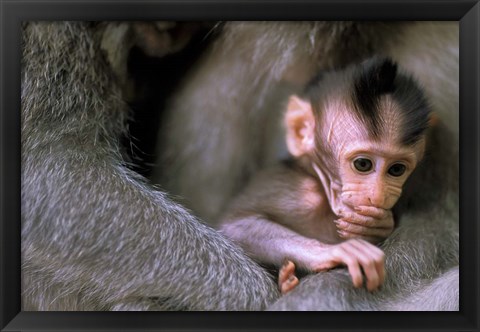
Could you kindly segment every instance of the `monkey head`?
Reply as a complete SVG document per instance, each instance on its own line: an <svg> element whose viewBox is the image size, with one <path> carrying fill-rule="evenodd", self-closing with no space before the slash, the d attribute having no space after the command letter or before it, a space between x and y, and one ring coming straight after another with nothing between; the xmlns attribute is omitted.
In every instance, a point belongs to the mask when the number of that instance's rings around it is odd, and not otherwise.
<svg viewBox="0 0 480 332"><path fill-rule="evenodd" d="M334 213L340 216L345 208L353 209L360 206L371 206L387 210L393 207L401 195L404 184L424 155L425 147L425 135L430 116L430 109L422 90L410 76L397 72L397 65L388 59L375 57L355 66L349 67L342 71L328 72L316 77L308 86L303 97L291 96L288 103L285 119L287 148L293 156L307 161L319 177Z"/></svg>

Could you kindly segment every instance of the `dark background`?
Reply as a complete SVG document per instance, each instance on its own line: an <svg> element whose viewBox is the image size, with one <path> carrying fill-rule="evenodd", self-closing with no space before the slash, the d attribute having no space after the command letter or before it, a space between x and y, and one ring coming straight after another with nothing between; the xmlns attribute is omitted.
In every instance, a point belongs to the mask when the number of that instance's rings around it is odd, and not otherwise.
<svg viewBox="0 0 480 332"><path fill-rule="evenodd" d="M157 133L163 122L164 110L172 93L178 89L185 77L211 43L218 35L217 30L212 30L215 23L199 23L196 31L192 33L192 38L184 48L177 52L161 57L149 56L137 45L131 50L128 60L128 70L132 84L132 98L129 102L132 116L128 124L130 137L126 138L123 142L127 152L133 163L131 168L142 175L148 177L151 173L155 160L155 148L157 137ZM194 24L196 22L178 22L177 25Z"/></svg>

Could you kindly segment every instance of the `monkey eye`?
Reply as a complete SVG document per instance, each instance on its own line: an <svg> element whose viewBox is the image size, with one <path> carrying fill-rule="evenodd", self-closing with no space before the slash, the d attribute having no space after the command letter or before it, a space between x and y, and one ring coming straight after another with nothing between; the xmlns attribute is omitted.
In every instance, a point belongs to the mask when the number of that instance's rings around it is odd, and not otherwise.
<svg viewBox="0 0 480 332"><path fill-rule="evenodd" d="M373 168L373 164L372 161L366 158L358 158L353 161L353 164L356 170L363 173L365 172L369 172Z"/></svg>
<svg viewBox="0 0 480 332"><path fill-rule="evenodd" d="M393 175L391 176L397 177L401 176L405 173L406 169L406 166L402 164L398 163L394 164L388 169L388 174Z"/></svg>

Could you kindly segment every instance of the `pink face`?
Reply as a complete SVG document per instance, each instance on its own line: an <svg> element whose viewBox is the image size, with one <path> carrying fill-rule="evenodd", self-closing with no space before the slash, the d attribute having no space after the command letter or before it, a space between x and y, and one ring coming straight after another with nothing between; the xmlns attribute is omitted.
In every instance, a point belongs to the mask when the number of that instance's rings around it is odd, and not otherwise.
<svg viewBox="0 0 480 332"><path fill-rule="evenodd" d="M396 105L388 98L382 99L382 131L378 140L372 139L366 127L348 110L350 106L338 99L327 100L323 106L324 112L317 128L310 104L294 96L290 100L286 117L287 137L287 145L291 154L296 157L316 153L318 149L315 145L315 135L321 135L319 140L323 148L316 156L321 159L319 163L313 165L324 187L333 211L337 215L341 213L344 207L372 206L383 209L391 209L399 199L404 184L423 156L425 147L425 138L420 139L414 146L404 146L398 143L401 139L398 124L400 120L395 109Z"/></svg>
<svg viewBox="0 0 480 332"><path fill-rule="evenodd" d="M388 103L384 103L384 131L379 139L375 140L371 138L366 128L357 121L351 114L345 111L345 105L332 103L329 105L329 112L323 117L321 133L323 140L331 150L332 155L327 157L335 160L338 171L338 179L332 179L340 187L334 197L340 201L331 202L338 207L343 204L351 207L362 206L372 206L384 209L391 209L401 196L403 186L423 156L425 145L425 139L421 140L412 146L403 146L398 143L400 139L397 124L399 120L391 110L395 105Z"/></svg>
<svg viewBox="0 0 480 332"><path fill-rule="evenodd" d="M401 195L404 183L413 171L421 158L423 154L424 146L424 139L412 147L401 147L392 143L356 140L348 142L344 145L340 154L339 162L340 175L342 187L341 198L344 204L354 207L357 206L372 206L384 209L391 209L396 203Z"/></svg>

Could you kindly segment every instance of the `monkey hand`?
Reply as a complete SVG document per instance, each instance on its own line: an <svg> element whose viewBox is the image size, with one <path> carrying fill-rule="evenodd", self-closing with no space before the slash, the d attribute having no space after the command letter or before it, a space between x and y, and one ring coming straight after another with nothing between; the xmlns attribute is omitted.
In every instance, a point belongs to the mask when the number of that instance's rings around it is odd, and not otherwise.
<svg viewBox="0 0 480 332"><path fill-rule="evenodd" d="M339 244L331 246L325 253L321 259L325 261L316 268L316 272L330 269L339 265L346 265L355 287L358 288L363 285L363 280L362 269L366 278L366 286L369 291L373 291L383 284L385 276L384 264L385 256L381 249L370 243L360 239L351 239Z"/></svg>
<svg viewBox="0 0 480 332"><path fill-rule="evenodd" d="M391 210L387 210L371 206L359 206L354 208L354 212L346 211L341 213L340 218L334 221L337 227L337 231L341 237L345 239L360 238L372 243L378 243L384 240L393 232L394 226L394 219Z"/></svg>
<svg viewBox="0 0 480 332"><path fill-rule="evenodd" d="M279 270L278 283L279 288L282 294L285 294L289 292L298 285L299 281L295 274L295 265L291 260L286 260L285 262Z"/></svg>

